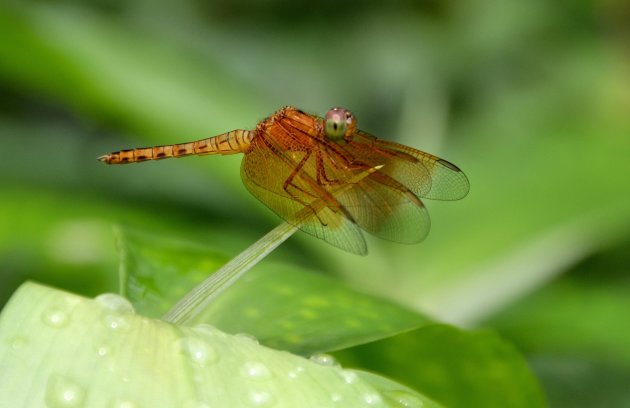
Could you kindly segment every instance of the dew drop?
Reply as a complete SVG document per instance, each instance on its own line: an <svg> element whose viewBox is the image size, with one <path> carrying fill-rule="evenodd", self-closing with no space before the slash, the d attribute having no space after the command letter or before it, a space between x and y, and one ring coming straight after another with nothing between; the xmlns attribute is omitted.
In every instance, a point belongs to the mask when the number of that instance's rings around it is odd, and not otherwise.
<svg viewBox="0 0 630 408"><path fill-rule="evenodd" d="M128 318L126 316L118 314L108 314L104 316L103 320L107 328L113 331L122 333L127 332L131 330L131 325Z"/></svg>
<svg viewBox="0 0 630 408"><path fill-rule="evenodd" d="M276 398L270 393L266 391L254 391L249 394L249 400L254 406L261 407L270 407L276 404Z"/></svg>
<svg viewBox="0 0 630 408"><path fill-rule="evenodd" d="M241 368L240 372L242 376L252 379L263 380L267 379L271 377L271 373L267 367L263 364L259 362L245 362Z"/></svg>
<svg viewBox="0 0 630 408"><path fill-rule="evenodd" d="M109 345L103 344L96 348L96 352L99 357L103 357L108 356L111 352L111 348Z"/></svg>
<svg viewBox="0 0 630 408"><path fill-rule="evenodd" d="M310 360L320 365L334 367L338 367L339 363L335 360L335 358L330 355L322 353L316 353L318 354L313 354L310 358Z"/></svg>
<svg viewBox="0 0 630 408"><path fill-rule="evenodd" d="M219 355L213 347L203 340L192 337L186 337L176 340L175 346L176 351L183 354L194 364L201 367L204 367L213 363L219 359Z"/></svg>
<svg viewBox="0 0 630 408"><path fill-rule="evenodd" d="M65 326L69 323L69 318L66 312L62 311L61 309L55 308L47 309L42 313L42 321L47 325L54 328L61 328Z"/></svg>
<svg viewBox="0 0 630 408"><path fill-rule="evenodd" d="M375 406L381 404L382 404L383 400L379 393L367 393L362 396L362 399L365 404L371 406Z"/></svg>
<svg viewBox="0 0 630 408"><path fill-rule="evenodd" d="M104 308L111 311L122 313L135 313L134 309L131 303L125 298L116 294L110 293L105 293L97 296L94 300Z"/></svg>
<svg viewBox="0 0 630 408"><path fill-rule="evenodd" d="M13 350L17 351L22 349L27 346L28 342L27 339L21 336L15 336L11 341L10 345Z"/></svg>
<svg viewBox="0 0 630 408"><path fill-rule="evenodd" d="M299 365L294 368L294 369L289 371L287 374L287 376L291 379L295 379L305 370L303 366L299 366Z"/></svg>
<svg viewBox="0 0 630 408"><path fill-rule="evenodd" d="M86 394L85 390L77 383L67 378L60 375L52 375L49 379L47 383L45 395L45 403L50 408L73 408L83 406Z"/></svg>
<svg viewBox="0 0 630 408"><path fill-rule="evenodd" d="M353 371L347 370L343 370L339 372L339 374L344 381L344 382L348 384L352 384L358 381L359 379L358 375Z"/></svg>
<svg viewBox="0 0 630 408"><path fill-rule="evenodd" d="M331 398L332 402L337 403L341 402L343 400L343 396L341 394L337 393L333 393L332 395L331 393Z"/></svg>
<svg viewBox="0 0 630 408"><path fill-rule="evenodd" d="M423 402L415 395L406 391L400 390L395 390L393 391L387 391L384 393L387 398L397 404L401 407L408 408L420 408L423 406Z"/></svg>
<svg viewBox="0 0 630 408"><path fill-rule="evenodd" d="M246 333L239 333L234 336L240 339L248 341L255 344L259 344L259 340L254 336L250 334Z"/></svg>

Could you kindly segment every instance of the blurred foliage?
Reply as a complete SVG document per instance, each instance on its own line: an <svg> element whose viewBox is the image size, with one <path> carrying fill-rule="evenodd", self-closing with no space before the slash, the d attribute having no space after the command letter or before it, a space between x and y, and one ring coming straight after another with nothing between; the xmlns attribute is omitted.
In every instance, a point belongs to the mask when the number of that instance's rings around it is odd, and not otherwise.
<svg viewBox="0 0 630 408"><path fill-rule="evenodd" d="M570 2L478 0L455 1L331 2L288 3L279 0L197 1L163 2L102 0L49 2L6 0L0 6L0 142L3 156L0 166L0 305L25 279L34 279L88 295L117 290L117 258L111 226L117 223L206 243L225 258L236 254L279 221L245 191L239 179L239 157L195 158L113 168L100 165L93 158L110 151L140 145L182 142L238 128L250 128L280 106L290 104L320 115L333 105L353 109L362 130L444 156L463 168L471 179L471 196L458 203L428 203L434 227L427 241L419 246L404 246L371 239L367 258L352 256L299 233L270 257L278 261L337 275L356 288L378 294L438 319L462 325L496 327L526 353L554 407L588 403L600 406L630 406L625 385L630 375L627 341L628 285L630 222L630 115L630 5L620 0Z"/></svg>
<svg viewBox="0 0 630 408"><path fill-rule="evenodd" d="M545 406L545 401L537 382L533 377L525 361L517 350L494 333L483 331L465 332L446 325L432 325L400 335L336 353L342 363L353 365L383 373L394 379L423 391L425 395L449 407L522 407Z"/></svg>
<svg viewBox="0 0 630 408"><path fill-rule="evenodd" d="M395 335L431 323L427 318L387 301L356 292L335 280L289 264L267 262L249 272L196 316L189 324L209 324L231 334L247 333L254 336L263 344L274 348L308 356L317 353L341 349ZM118 229L118 239L121 255L122 290L139 314L159 319L187 293L226 262L226 258L199 244L153 236L130 230Z"/></svg>

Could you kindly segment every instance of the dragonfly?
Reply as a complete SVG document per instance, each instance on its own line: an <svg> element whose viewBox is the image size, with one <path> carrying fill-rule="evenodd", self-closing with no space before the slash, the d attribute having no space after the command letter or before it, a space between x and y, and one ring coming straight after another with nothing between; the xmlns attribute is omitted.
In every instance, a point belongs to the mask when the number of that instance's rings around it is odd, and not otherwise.
<svg viewBox="0 0 630 408"><path fill-rule="evenodd" d="M469 182L463 171L451 162L408 146L380 139L357 128L357 120L350 110L342 108L331 108L323 118L306 113L296 107L286 106L259 122L254 130L239 129L208 138L185 143L121 150L97 158L107 164L123 164L194 155L226 155L242 153L241 178L248 191L284 220L306 232L348 252L364 255L368 252L363 231L386 240L410 244L421 242L430 231L430 218L422 199L450 201L464 198L469 193Z"/></svg>

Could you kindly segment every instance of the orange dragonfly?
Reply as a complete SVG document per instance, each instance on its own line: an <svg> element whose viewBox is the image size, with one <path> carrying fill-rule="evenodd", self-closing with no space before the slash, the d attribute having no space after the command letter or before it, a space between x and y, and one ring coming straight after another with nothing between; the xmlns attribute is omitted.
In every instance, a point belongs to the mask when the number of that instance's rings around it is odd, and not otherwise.
<svg viewBox="0 0 630 408"><path fill-rule="evenodd" d="M330 109L324 118L308 114L294 107L284 107L259 123L254 130L235 130L216 136L192 142L118 151L99 157L100 161L109 164L121 164L195 155L244 153L240 174L246 187L253 195L283 219L304 231L346 251L363 255L368 252L361 229L380 238L401 243L417 243L425 238L430 228L430 218L421 199L457 200L466 196L469 190L469 180L458 167L448 161L404 145L379 139L356 128L356 118L347 109L337 108ZM295 217L307 211L308 216Z"/></svg>

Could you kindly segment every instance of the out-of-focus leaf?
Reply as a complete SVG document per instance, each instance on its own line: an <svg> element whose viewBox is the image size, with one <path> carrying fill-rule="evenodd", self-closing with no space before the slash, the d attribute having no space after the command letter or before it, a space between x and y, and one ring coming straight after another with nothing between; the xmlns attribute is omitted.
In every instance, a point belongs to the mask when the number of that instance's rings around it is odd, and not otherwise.
<svg viewBox="0 0 630 408"><path fill-rule="evenodd" d="M566 356L579 355L617 364L623 363L630 368L630 327L626 324L630 310L630 288L619 283L608 285L599 285L595 282L584 285L574 281L561 281L545 288L504 312L496 318L488 322L519 343L526 351L536 353L557 352L561 350Z"/></svg>
<svg viewBox="0 0 630 408"><path fill-rule="evenodd" d="M333 279L285 264L262 264L257 266L232 286L193 321L197 323L209 323L227 332L252 334L266 345L303 354L334 350L368 342L422 326L431 322L423 316L387 301L357 292ZM163 315L177 300L226 261L224 257L201 245L150 236L122 229L119 241L122 258L122 275L125 292L140 313L155 317Z"/></svg>
<svg viewBox="0 0 630 408"><path fill-rule="evenodd" d="M244 247L255 239L254 232L214 223L212 219L189 219L185 211L150 208L140 203L109 200L90 192L72 193L46 188L33 189L22 186L3 186L3 195L0 201L0 257L0 305L25 279L33 279L87 295L93 295L105 289L114 292L118 290L118 280L116 270L118 264L112 225L117 222L126 225L142 225L159 234L184 234L200 241L211 243L221 251L232 253ZM169 217L164 217L165 212L169 212Z"/></svg>
<svg viewBox="0 0 630 408"><path fill-rule="evenodd" d="M225 255L217 252L208 247L180 240L163 238L153 235L119 227L117 231L117 241L121 259L121 291L131 301L138 313L149 317L158 318L168 311L176 302L198 283L222 266L228 259Z"/></svg>
<svg viewBox="0 0 630 408"><path fill-rule="evenodd" d="M459 165L470 176L471 195L456 203L426 202L432 218L432 232L417 249L386 243L375 245L370 241L371 256L363 260L331 253L331 258L339 262L339 268L348 279L373 291L382 290L441 320L471 325L493 314L512 301L542 285L588 255L627 235L630 228L630 184L621 181L630 171L626 153L630 147L630 121L623 114L623 106L628 106L630 82L623 63L596 46L578 50L572 49L559 54L551 72L531 83L498 89L475 107L474 118L452 125L457 141L449 144L449 154L444 157Z"/></svg>
<svg viewBox="0 0 630 408"><path fill-rule="evenodd" d="M86 9L64 6L58 8L32 4L21 7L4 5L0 10L1 31L14 39L0 51L0 72L19 78L24 86L44 89L53 96L65 99L77 109L107 114L144 133L150 129L156 138L178 134L191 135L220 130L220 124L235 120L242 121L243 115L252 114L255 121L259 116L260 107L244 85L221 70L219 62L207 59L201 65L199 56L177 49L173 43L162 42L157 46L155 39L130 25L114 23ZM38 69L45 63L47 70Z"/></svg>
<svg viewBox="0 0 630 408"><path fill-rule="evenodd" d="M286 264L270 264L253 271L238 282L210 308L198 317L198 322L208 321L229 332L243 331L254 334L264 344L280 349L285 349L302 354L340 349L376 340L428 324L430 320L423 316L386 300L364 294L354 290L337 280Z"/></svg>
<svg viewBox="0 0 630 408"><path fill-rule="evenodd" d="M157 39L129 25L114 23L85 8L64 6L54 7L33 4L18 6L0 5L0 36L13 39L0 48L0 75L15 81L27 89L33 89L70 106L78 113L101 121L113 121L139 137L146 136L152 144L175 143L222 133L238 127L251 127L270 110L257 100L252 88L246 86L221 68L220 62L186 51L163 39ZM234 166L234 159L203 161L214 175L214 179L233 186L240 185L238 172ZM131 146L112 146L107 149L115 150Z"/></svg>
<svg viewBox="0 0 630 408"><path fill-rule="evenodd" d="M546 407L545 397L522 355L510 344L491 331L481 331L467 332L445 325L432 325L390 338L335 353L343 364L384 373L400 382L421 390L430 398L448 407Z"/></svg>
<svg viewBox="0 0 630 408"><path fill-rule="evenodd" d="M626 385L630 376L630 328L627 323L630 310L630 281L627 274L630 263L630 241L593 256L544 288L516 303L485 323L497 328L524 351L532 363L548 393L550 401L554 406L573 406L583 403L588 405L627 406L629 401Z"/></svg>
<svg viewBox="0 0 630 408"><path fill-rule="evenodd" d="M208 325L191 328L178 327L136 315L132 306L123 298L108 293L91 300L27 282L16 294L0 316L0 405L4 407L31 406L66 407L135 406L168 407L230 406L317 407L335 406L362 407L368 405L404 407L407 401L426 402L426 398L403 386L378 378L365 381L353 371L319 364L300 357L261 346L249 338L228 335Z"/></svg>
<svg viewBox="0 0 630 408"><path fill-rule="evenodd" d="M578 355L568 356L559 348L545 353L528 353L528 359L545 390L549 401L549 405L553 407L566 407L585 406L626 407L630 406L630 395L627 390L630 382L630 368L622 362L618 363L604 362L587 355Z"/></svg>

